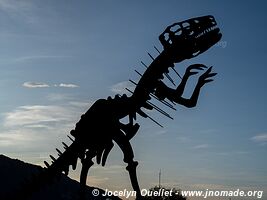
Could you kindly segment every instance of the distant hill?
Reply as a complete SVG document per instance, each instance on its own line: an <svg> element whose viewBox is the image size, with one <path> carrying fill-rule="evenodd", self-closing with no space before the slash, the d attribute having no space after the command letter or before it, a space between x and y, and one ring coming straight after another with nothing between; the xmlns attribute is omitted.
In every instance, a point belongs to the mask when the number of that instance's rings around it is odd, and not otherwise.
<svg viewBox="0 0 267 200"><path fill-rule="evenodd" d="M24 162L17 159L12 159L3 155L0 155L0 200L8 200L12 194L19 190L23 187L23 183L27 182L27 179L30 179L34 174L38 174L42 169L42 167ZM79 200L79 182L71 179L63 174L62 173L61 177L51 182L51 184L45 186L38 191L34 193L32 197L28 200ZM101 197L103 196L96 197L91 194L94 189L98 189L101 194L105 191L97 188L91 187L87 187L86 195L86 199L91 200L106 200L106 197ZM120 198L116 197L109 197L109 199L120 200Z"/></svg>

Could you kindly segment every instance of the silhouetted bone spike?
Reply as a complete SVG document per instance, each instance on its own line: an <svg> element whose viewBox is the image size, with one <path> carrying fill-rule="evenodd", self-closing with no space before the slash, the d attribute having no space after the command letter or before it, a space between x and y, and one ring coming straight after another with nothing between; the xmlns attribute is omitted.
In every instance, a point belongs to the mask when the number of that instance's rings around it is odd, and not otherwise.
<svg viewBox="0 0 267 200"><path fill-rule="evenodd" d="M154 104L148 101L147 102L148 104L161 113L167 117L170 117L168 118L173 119L169 114Z"/></svg>
<svg viewBox="0 0 267 200"><path fill-rule="evenodd" d="M171 102L175 107L176 103L173 101L168 99L170 103Z"/></svg>
<svg viewBox="0 0 267 200"><path fill-rule="evenodd" d="M171 119L173 119L169 114L164 111L154 104L148 101L146 102L156 110L167 117Z"/></svg>
<svg viewBox="0 0 267 200"><path fill-rule="evenodd" d="M151 96L160 102L172 109L176 111L176 108L172 107L174 106L172 105L166 101L165 100L161 100L156 96L152 93L150 93L150 97Z"/></svg>
<svg viewBox="0 0 267 200"><path fill-rule="evenodd" d="M135 71L138 75L142 77L142 74L140 73L136 70Z"/></svg>
<svg viewBox="0 0 267 200"><path fill-rule="evenodd" d="M148 68L148 67L142 60L141 63L144 67Z"/></svg>
<svg viewBox="0 0 267 200"><path fill-rule="evenodd" d="M163 128L163 126L151 117L145 113L140 109L136 112L139 114L139 115L145 118L148 118L152 121L158 125Z"/></svg>
<svg viewBox="0 0 267 200"><path fill-rule="evenodd" d="M161 54L161 53L155 45L154 47L159 54Z"/></svg>
<svg viewBox="0 0 267 200"><path fill-rule="evenodd" d="M147 51L147 53L152 60L155 60L153 56L149 53Z"/></svg>
<svg viewBox="0 0 267 200"><path fill-rule="evenodd" d="M47 161L44 161L44 163L48 169L50 166Z"/></svg>
<svg viewBox="0 0 267 200"><path fill-rule="evenodd" d="M67 137L73 142L74 142L74 138L73 140L68 134Z"/></svg>
<svg viewBox="0 0 267 200"><path fill-rule="evenodd" d="M138 84L130 79L128 80L135 85L136 85Z"/></svg>
<svg viewBox="0 0 267 200"><path fill-rule="evenodd" d="M68 147L68 145L66 143L62 142L63 145L66 150Z"/></svg>
<svg viewBox="0 0 267 200"><path fill-rule="evenodd" d="M164 73L164 74L174 86L176 86L173 80L172 79L168 74L169 73Z"/></svg>
<svg viewBox="0 0 267 200"><path fill-rule="evenodd" d="M171 104L165 100L162 100L157 97L157 96L152 93L150 93L151 96L165 105L174 110L176 110L176 108Z"/></svg>
<svg viewBox="0 0 267 200"><path fill-rule="evenodd" d="M178 72L176 71L174 67L171 67L175 73L179 76L180 79L182 79L182 78Z"/></svg>
<svg viewBox="0 0 267 200"><path fill-rule="evenodd" d="M165 128L163 126L151 117L147 115L148 118L158 125L162 128Z"/></svg>
<svg viewBox="0 0 267 200"><path fill-rule="evenodd" d="M176 112L176 108L174 107L176 104L172 102L170 104L168 101L164 100L161 100L168 105L170 105L172 109L174 109ZM174 104L171 104L172 103Z"/></svg>
<svg viewBox="0 0 267 200"><path fill-rule="evenodd" d="M147 118L149 116L140 109L138 109L137 112L139 115L145 118Z"/></svg>
<svg viewBox="0 0 267 200"><path fill-rule="evenodd" d="M56 161L56 160L51 154L50 157L52 160L52 161Z"/></svg>
<svg viewBox="0 0 267 200"><path fill-rule="evenodd" d="M127 91L133 94L133 93L130 89L126 88L125 88Z"/></svg>
<svg viewBox="0 0 267 200"><path fill-rule="evenodd" d="M58 152L58 156L61 156L62 154L62 153L57 147L56 150Z"/></svg>
<svg viewBox="0 0 267 200"><path fill-rule="evenodd" d="M146 102L144 106L143 104L143 107L149 110L152 110L154 107L150 104L148 103L150 102Z"/></svg>

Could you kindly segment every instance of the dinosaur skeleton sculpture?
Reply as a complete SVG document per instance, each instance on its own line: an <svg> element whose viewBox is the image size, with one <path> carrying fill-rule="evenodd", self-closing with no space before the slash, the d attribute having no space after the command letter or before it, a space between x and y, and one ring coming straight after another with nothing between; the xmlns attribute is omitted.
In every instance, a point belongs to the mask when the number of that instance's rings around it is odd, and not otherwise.
<svg viewBox="0 0 267 200"><path fill-rule="evenodd" d="M186 59L190 59L202 53L207 50L219 41L221 37L220 31L213 16L203 16L176 23L168 26L164 32L158 37L163 47L162 53L155 47L159 53L158 57L154 58L149 54L153 61L147 68L143 75L136 71L141 77L138 83L130 80L136 87L131 96L121 95L116 95L115 98L100 99L96 101L84 115L82 115L80 120L76 125L75 129L71 131L71 135L75 138L68 136L72 141L70 147L63 143L65 150L63 153L58 149L56 149L59 156L56 160L52 155L52 164L45 163L47 167L45 174L51 177L63 172L68 175L70 164L75 171L78 158L81 159L82 167L80 178L80 182L81 186L86 186L86 181L89 168L94 164L92 160L96 156L96 162L104 166L108 155L114 145L113 142L117 143L124 155L124 162L129 165L125 168L128 170L132 186L137 195L137 199L141 197L140 189L138 184L136 172L137 162L133 160L134 154L130 140L136 133L139 127L139 123L134 123L137 114L145 118L149 118L161 126L161 125L146 114L141 108L149 109L150 110L154 109L171 118L168 114L158 107L150 102L151 97L155 98L166 105L175 110L173 102L188 107L192 107L196 106L201 87L212 80L211 78L217 74L212 72L212 67L208 68L204 65L200 64L195 64L188 67L184 75L181 79L179 86L175 89L170 88L163 83L164 74L173 84L174 82L168 74L170 68L174 69L174 64L182 61ZM191 98L187 99L182 97L188 78L203 69L207 69L199 78ZM120 123L120 119L129 116L129 124Z"/></svg>

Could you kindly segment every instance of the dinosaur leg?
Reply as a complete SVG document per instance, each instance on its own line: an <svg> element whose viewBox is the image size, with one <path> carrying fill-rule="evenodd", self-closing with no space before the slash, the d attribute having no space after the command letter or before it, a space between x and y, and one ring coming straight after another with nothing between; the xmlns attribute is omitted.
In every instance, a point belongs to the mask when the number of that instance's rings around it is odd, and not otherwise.
<svg viewBox="0 0 267 200"><path fill-rule="evenodd" d="M86 152L86 155L84 159L82 159L82 167L80 177L81 194L84 194L86 186L87 175L90 167L95 163L92 160L92 159L95 155L95 151L90 151L90 150Z"/></svg>
<svg viewBox="0 0 267 200"><path fill-rule="evenodd" d="M128 165L126 168L129 173L130 178L133 189L136 191L136 199L141 199L141 194L140 189L137 178L136 169L138 162L133 160L134 156L133 150L129 141L125 135L120 131L118 131L118 132L114 138L114 141L118 144L122 151L124 155L124 162L128 164Z"/></svg>
<svg viewBox="0 0 267 200"><path fill-rule="evenodd" d="M136 169L136 168L138 164L138 162L136 161L131 160L129 161L124 161L129 164L128 165L126 168L128 170L131 182L133 188L136 192L136 199L141 199L141 193L137 178Z"/></svg>

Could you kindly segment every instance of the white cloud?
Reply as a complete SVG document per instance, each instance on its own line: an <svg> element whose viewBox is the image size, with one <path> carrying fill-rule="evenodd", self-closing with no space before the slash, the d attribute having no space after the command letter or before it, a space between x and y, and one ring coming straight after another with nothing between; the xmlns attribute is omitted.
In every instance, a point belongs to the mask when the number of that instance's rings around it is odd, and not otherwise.
<svg viewBox="0 0 267 200"><path fill-rule="evenodd" d="M5 114L4 125L4 126L8 127L21 126L44 125L48 125L46 124L53 122L71 121L73 119L72 115L73 115L71 108L69 111L67 108L59 106L52 106L36 105L32 105L30 106L23 106L19 107L13 111Z"/></svg>
<svg viewBox="0 0 267 200"><path fill-rule="evenodd" d="M45 88L49 87L49 85L45 83L37 82L24 82L23 85L24 87L29 88Z"/></svg>
<svg viewBox="0 0 267 200"><path fill-rule="evenodd" d="M14 60L12 61L19 62L32 61L36 60L45 59L55 59L59 58L59 59L63 58L67 58L69 56L53 55L34 55L30 56L23 56L12 59Z"/></svg>
<svg viewBox="0 0 267 200"><path fill-rule="evenodd" d="M177 136L177 138L176 138L178 142L182 143L186 143L192 140L188 137L186 136Z"/></svg>
<svg viewBox="0 0 267 200"><path fill-rule="evenodd" d="M122 81L124 82L120 82L116 84L113 85L113 87L112 85L110 89L112 92L118 94L116 93L121 93L119 94L124 93L128 91L124 88L127 88L131 90L132 91L134 91L134 87L135 88L133 84L132 84L128 81Z"/></svg>
<svg viewBox="0 0 267 200"><path fill-rule="evenodd" d="M23 85L23 87L30 88L45 88L50 87L50 85L46 83L38 82L24 82ZM79 87L78 85L69 83L62 83L58 84L55 84L54 87L70 88L75 88Z"/></svg>
<svg viewBox="0 0 267 200"><path fill-rule="evenodd" d="M72 101L68 103L71 105L77 107L85 108L89 108L93 103L93 101L84 102L78 101Z"/></svg>
<svg viewBox="0 0 267 200"><path fill-rule="evenodd" d="M60 83L59 85L55 85L55 87L59 87L70 88L75 88L79 87L79 86L75 84L65 83Z"/></svg>
<svg viewBox="0 0 267 200"><path fill-rule="evenodd" d="M4 132L0 134L0 146L3 147L10 147L12 145L16 145L24 143L25 145L25 142L32 142L37 138L32 136L34 135L28 133L29 136L30 134L30 137L26 137L18 131L14 131L12 132Z"/></svg>
<svg viewBox="0 0 267 200"><path fill-rule="evenodd" d="M262 133L264 134L260 134L255 136L251 138L251 140L260 144L263 145L267 144L267 133Z"/></svg>
<svg viewBox="0 0 267 200"><path fill-rule="evenodd" d="M110 179L107 177L101 177L93 176L89 176L88 178L90 181L92 185L98 185L106 182Z"/></svg>
<svg viewBox="0 0 267 200"><path fill-rule="evenodd" d="M36 9L32 1L11 0L10 0L0 0L0 11L7 13L8 16L17 20L22 20L27 23L30 24L36 24L39 22L38 17L34 12Z"/></svg>
<svg viewBox="0 0 267 200"><path fill-rule="evenodd" d="M199 144L201 145L197 145L192 148L194 149L204 149L209 148L209 145L207 144Z"/></svg>
<svg viewBox="0 0 267 200"><path fill-rule="evenodd" d="M228 152L221 152L215 153L216 155L221 156L234 156L239 155L237 156L244 155L251 153L247 151L230 151Z"/></svg>
<svg viewBox="0 0 267 200"><path fill-rule="evenodd" d="M12 12L10 11L16 12L20 12L24 11L29 10L32 8L32 4L28 1L12 0L0 0L0 9L2 10Z"/></svg>
<svg viewBox="0 0 267 200"><path fill-rule="evenodd" d="M0 152L17 152L28 151L35 152L52 151L56 147L61 147L60 143L64 140L67 144L69 141L66 136L75 126L75 124L79 121L80 117L85 111L84 107L79 106L75 106L67 103L65 106L51 105L35 105L21 106L9 112L3 114L3 122L1 127L0 136Z"/></svg>
<svg viewBox="0 0 267 200"><path fill-rule="evenodd" d="M50 101L68 101L72 99L72 96L68 94L55 93L51 93L47 95L47 99Z"/></svg>

